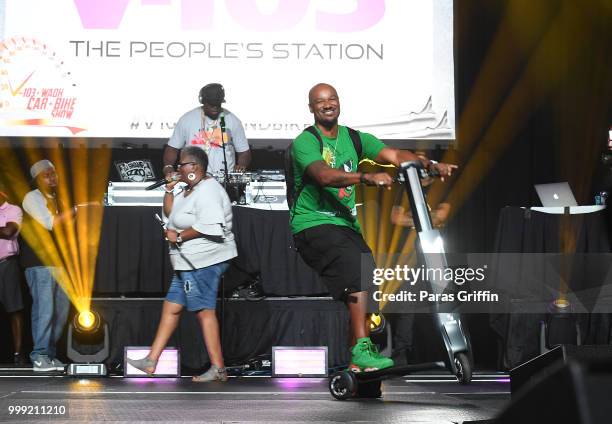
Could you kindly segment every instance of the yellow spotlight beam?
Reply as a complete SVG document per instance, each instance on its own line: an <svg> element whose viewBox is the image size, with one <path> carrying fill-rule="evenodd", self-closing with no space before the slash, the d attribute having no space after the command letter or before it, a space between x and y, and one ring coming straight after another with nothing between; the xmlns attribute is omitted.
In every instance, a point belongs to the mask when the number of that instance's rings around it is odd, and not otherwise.
<svg viewBox="0 0 612 424"><path fill-rule="evenodd" d="M448 200L453 206L452 214L458 210L469 195L486 175L497 159L515 137L522 125L543 100L555 90L567 75L566 70L562 66L560 59L573 63L589 37L587 11L577 2L565 1L560 11L539 43L537 48L529 60L524 71L482 138L480 143L461 171L448 196ZM436 183L428 193L432 204L438 204L444 197L445 187ZM568 28L573 29L568 34Z"/></svg>
<svg viewBox="0 0 612 424"><path fill-rule="evenodd" d="M49 139L44 143L52 146L48 152L50 160L54 163L58 177L58 200L60 204L67 205L79 204L76 222L65 221L55 227L53 238L48 231L33 226L23 226L21 231L23 237L30 245L35 246L38 256L45 265L58 268L59 272L56 276L58 282L78 311L89 310L95 275L95 267L103 215L102 204L110 161L110 150L106 148L96 149L96 155L90 155L91 151L83 147L70 149L70 169L68 169L63 150L56 139ZM30 189L28 175L24 174L19 166L19 159L13 150L6 147L3 151L3 163L0 171L2 178L8 181L13 190L13 196L21 200ZM38 145L27 139L23 141L29 167L44 156ZM92 206L91 202L98 202L98 206Z"/></svg>
<svg viewBox="0 0 612 424"><path fill-rule="evenodd" d="M443 159L447 162L460 164L459 178L452 180L450 185L437 183L431 188L428 197L433 208L445 198L452 204L451 214L455 213L484 177L507 146L515 137L519 128L546 97L550 96L567 77L569 68L576 63L580 53L594 36L588 25L593 16L592 9L571 0L563 1L559 10L556 4L526 0L516 0L510 3L459 121L458 138L461 144L461 151L448 150ZM386 237L387 227L381 222L390 218L383 212L386 206L371 208L372 193L363 195L365 210L359 214L367 241L377 258L385 246L380 237ZM390 251L395 251L406 229L396 227L392 229ZM409 252L412 248L415 235L413 231L403 245L401 252ZM388 284L388 289L394 289L394 284ZM520 78L515 82L517 73Z"/></svg>
<svg viewBox="0 0 612 424"><path fill-rule="evenodd" d="M78 294L78 288L82 278L78 262L75 260L77 255L76 235L74 228L74 223L70 220L63 220L54 229L61 255L64 262L65 269L68 274L71 284L71 290ZM69 179L64 158L63 149L57 149L50 150L50 159L54 163L58 177L58 190L57 188L58 201L65 208L69 208L73 203L69 183ZM64 208L63 212L68 212Z"/></svg>
<svg viewBox="0 0 612 424"><path fill-rule="evenodd" d="M459 163L465 163L469 157L473 145L477 142L478 138L491 120L516 76L520 71L525 56L536 46L541 33L550 20L553 12L552 5L548 2L525 0L516 0L509 2L508 7L490 46L476 81L471 90L458 124L458 135L461 151L457 152Z"/></svg>
<svg viewBox="0 0 612 424"><path fill-rule="evenodd" d="M550 62L551 50L560 39L566 21L572 12L571 7L566 4L563 9L553 20L542 41L538 42L538 36L541 31L540 27L551 18L551 11L548 6L539 4L534 6L532 2L518 1L510 3L510 8L498 31L480 75L469 99L460 121L460 132L461 152L448 151L443 160L452 163L463 163L470 153L471 148L485 128L487 123L496 109L495 104L502 101L504 93L522 64L521 51L526 52L537 45L536 51L530 60L525 71L498 113L469 161L460 172L460 178L450 191L448 200L453 206L452 213L457 211L470 193L477 185L516 133L518 125L526 119L533 109L529 107L534 97L540 101L549 93L560 80L560 76L545 84L540 84L537 91L532 89L533 78L539 78L541 68ZM443 200L449 189L448 185L437 183L431 189L428 196L429 202L434 207ZM412 250L416 234L412 232L402 247L402 252L407 253ZM374 233L371 222L366 222L367 234ZM398 240L402 230L396 228L392 240ZM388 284L386 290L397 290L398 284ZM519 23L522 36L518 36L515 27ZM577 47L580 41L574 40L573 47ZM547 66L546 72L552 70Z"/></svg>

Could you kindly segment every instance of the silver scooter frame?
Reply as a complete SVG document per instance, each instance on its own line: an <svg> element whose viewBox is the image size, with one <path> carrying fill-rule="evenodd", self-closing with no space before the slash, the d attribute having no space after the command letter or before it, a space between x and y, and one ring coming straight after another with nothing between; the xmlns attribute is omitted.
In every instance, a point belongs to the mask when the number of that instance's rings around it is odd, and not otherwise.
<svg viewBox="0 0 612 424"><path fill-rule="evenodd" d="M409 161L401 164L400 170L409 199L414 223L418 236L418 241L425 258L426 268L439 268L443 269L448 267L442 238L440 232L433 227L428 207L420 179L429 176L420 161ZM471 360L471 345L459 313L452 313L436 312L434 316L435 324L439 328L449 359L448 366L453 374L457 374L462 365L457 355L463 353ZM434 279L429 281L433 293L442 293L448 283L442 280L438 281ZM440 305L436 302L435 309L439 309Z"/></svg>

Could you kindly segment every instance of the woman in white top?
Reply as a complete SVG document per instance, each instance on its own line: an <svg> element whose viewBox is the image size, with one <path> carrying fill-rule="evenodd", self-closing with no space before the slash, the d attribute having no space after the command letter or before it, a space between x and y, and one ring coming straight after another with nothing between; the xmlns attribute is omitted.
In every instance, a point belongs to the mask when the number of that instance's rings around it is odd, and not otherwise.
<svg viewBox="0 0 612 424"><path fill-rule="evenodd" d="M163 211L167 221L166 239L170 242L170 258L175 272L163 306L162 315L158 330L150 352L146 357L138 360L127 359L131 365L149 374L153 374L159 358L171 335L176 328L183 308L196 312L211 363L210 369L202 375L194 377L194 381L202 382L215 380L226 381L227 376L222 355L218 322L215 311L218 287L221 276L228 266L231 259L238 255L232 231L232 214L231 203L225 191L215 179L207 176L206 172L208 163L207 154L201 149L189 146L182 150L178 167L178 172L171 175L179 177L178 181L173 181L166 185L166 193L164 197ZM180 192L174 196L174 187L180 181L187 185Z"/></svg>

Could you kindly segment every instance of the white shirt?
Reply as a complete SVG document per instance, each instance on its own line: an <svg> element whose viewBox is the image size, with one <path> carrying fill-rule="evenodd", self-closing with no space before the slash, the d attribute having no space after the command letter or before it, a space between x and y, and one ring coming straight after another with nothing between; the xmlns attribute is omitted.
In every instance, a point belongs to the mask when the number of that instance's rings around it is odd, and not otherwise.
<svg viewBox="0 0 612 424"><path fill-rule="evenodd" d="M185 190L175 196L171 212L168 218L167 228L175 230L179 233L191 227L202 234L222 237L223 242L218 242L202 237L182 242L179 250L170 245L170 259L175 270L190 270L202 268L232 259L237 256L237 250L232 229L232 211L230 199L221 185L212 177L199 182L187 197Z"/></svg>
<svg viewBox="0 0 612 424"><path fill-rule="evenodd" d="M53 226L54 216L47 207L47 200L44 194L38 189L36 189L27 193L24 198L22 204L24 211L28 214L49 231L53 231Z"/></svg>
<svg viewBox="0 0 612 424"><path fill-rule="evenodd" d="M189 145L201 147L207 154L209 160L207 174L215 175L224 170L224 159L221 138L220 117L214 120L204 115L202 108L198 107L187 112L178 121L171 137L168 142L169 146L179 149ZM248 151L249 147L241 121L232 113L226 109L222 109L220 116L224 116L226 128L224 133L225 147L225 152L227 159L228 172L233 172L235 165L235 154Z"/></svg>
<svg viewBox="0 0 612 424"><path fill-rule="evenodd" d="M20 227L22 223L22 210L18 206L10 204L6 201L0 205L0 227L6 227L8 223L13 223ZM10 239L0 239L0 260L12 256L19 254L18 232Z"/></svg>

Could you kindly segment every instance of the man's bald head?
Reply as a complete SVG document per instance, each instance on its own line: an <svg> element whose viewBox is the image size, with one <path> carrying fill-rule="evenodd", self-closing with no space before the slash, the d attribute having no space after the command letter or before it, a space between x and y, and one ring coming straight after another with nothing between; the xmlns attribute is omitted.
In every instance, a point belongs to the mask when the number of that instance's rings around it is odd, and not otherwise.
<svg viewBox="0 0 612 424"><path fill-rule="evenodd" d="M334 94L337 98L338 96L337 92L335 88L329 84L325 83L319 83L317 84L311 88L308 95L309 105L312 105L315 98L316 98L321 94L320 91L324 91L327 90Z"/></svg>
<svg viewBox="0 0 612 424"><path fill-rule="evenodd" d="M319 83L312 87L309 92L309 108L315 119L315 123L329 129L338 124L337 123L340 112L340 106L339 97L335 88L329 84L323 83Z"/></svg>

